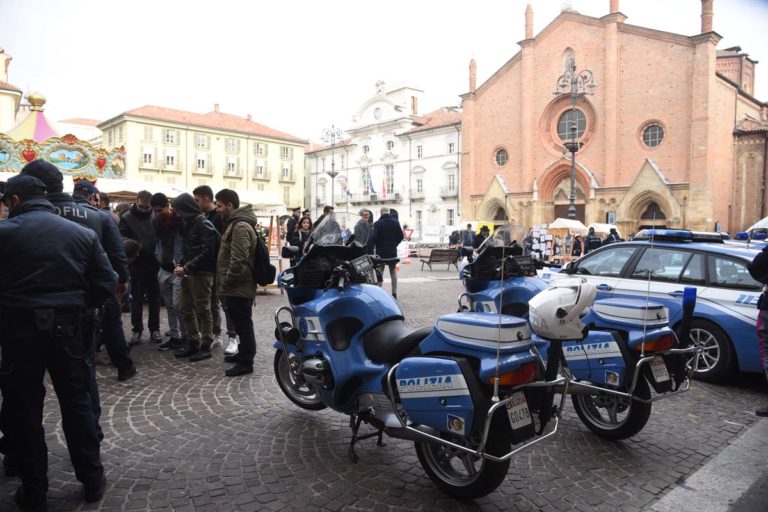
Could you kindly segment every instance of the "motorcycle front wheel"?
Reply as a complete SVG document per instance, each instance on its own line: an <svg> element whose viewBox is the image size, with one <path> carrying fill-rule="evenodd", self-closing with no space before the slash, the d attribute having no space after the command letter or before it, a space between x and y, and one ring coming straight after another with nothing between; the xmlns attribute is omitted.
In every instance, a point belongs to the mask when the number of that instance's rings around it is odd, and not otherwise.
<svg viewBox="0 0 768 512"><path fill-rule="evenodd" d="M292 355L287 354L282 350L277 350L275 354L274 363L274 373L278 384L283 393L295 404L304 409L316 411L324 409L327 407L321 400L318 394L305 382L301 379L295 376L290 367Z"/></svg>
<svg viewBox="0 0 768 512"><path fill-rule="evenodd" d="M421 465L432 481L446 494L456 499L469 500L484 496L494 491L505 480L510 463L509 459L503 462L494 462L442 444L416 441L415 448ZM505 415L496 414L493 419L485 449L488 453L498 456L508 453L511 449L511 428ZM441 437L454 443L473 448L479 444L479 439L467 438L441 432Z"/></svg>
<svg viewBox="0 0 768 512"><path fill-rule="evenodd" d="M638 401L606 393L597 393L591 394L575 394L571 397L574 408L582 422L594 433L600 437L613 441L625 439L633 436L643 429L651 414L651 404ZM638 397L644 399L650 398L650 388L645 378L640 377L637 383L634 394Z"/></svg>

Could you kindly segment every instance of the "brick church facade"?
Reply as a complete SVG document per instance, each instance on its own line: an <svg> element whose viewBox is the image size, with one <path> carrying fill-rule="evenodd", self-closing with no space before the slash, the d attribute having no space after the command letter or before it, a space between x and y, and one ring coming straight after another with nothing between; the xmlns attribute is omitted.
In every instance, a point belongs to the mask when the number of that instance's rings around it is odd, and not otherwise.
<svg viewBox="0 0 768 512"><path fill-rule="evenodd" d="M617 0L609 0L609 14L597 19L566 9L534 37L532 8L526 10L526 39L518 43L522 49L484 83L477 87L475 61L470 62L469 92L463 95L462 146L462 217L531 226L567 216L571 190L571 155L563 147L568 140L578 140L582 145L576 153L575 196L577 218L586 224L614 219L625 235L651 225L706 230L737 231L767 215L765 183L768 148L768 105L753 97L755 61L737 47L717 51L721 36L713 31L713 0L702 0L701 33L691 37L626 24ZM573 107L570 89L557 88L559 78L572 68L578 72L589 67L595 87L582 87Z"/></svg>

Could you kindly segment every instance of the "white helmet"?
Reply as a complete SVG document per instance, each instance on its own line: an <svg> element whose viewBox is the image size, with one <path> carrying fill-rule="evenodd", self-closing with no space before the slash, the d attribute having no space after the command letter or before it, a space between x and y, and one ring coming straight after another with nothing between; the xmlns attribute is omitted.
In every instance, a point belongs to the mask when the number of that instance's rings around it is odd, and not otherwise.
<svg viewBox="0 0 768 512"><path fill-rule="evenodd" d="M567 278L553 281L549 287L532 298L529 302L529 317L532 329L540 337L550 340L581 340L583 336L584 325L580 320L581 315L593 304L596 296L596 287L583 278Z"/></svg>

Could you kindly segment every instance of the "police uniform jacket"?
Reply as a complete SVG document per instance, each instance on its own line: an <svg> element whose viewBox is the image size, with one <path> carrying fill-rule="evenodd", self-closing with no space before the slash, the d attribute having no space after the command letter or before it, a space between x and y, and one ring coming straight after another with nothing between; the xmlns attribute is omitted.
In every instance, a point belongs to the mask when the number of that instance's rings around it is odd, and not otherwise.
<svg viewBox="0 0 768 512"><path fill-rule="evenodd" d="M58 215L90 229L95 232L114 270L117 274L119 283L126 283L129 278L128 266L121 235L117 227L109 213L91 206L84 197L80 196L73 197L66 193L50 193L47 197L54 207Z"/></svg>
<svg viewBox="0 0 768 512"><path fill-rule="evenodd" d="M0 223L0 284L0 306L18 309L52 308L57 310L68 311L101 306L114 292L117 280L106 254L93 231L56 215L54 207L47 199L28 199L13 210L7 220Z"/></svg>
<svg viewBox="0 0 768 512"><path fill-rule="evenodd" d="M178 264L182 266L187 274L193 274L202 273L215 274L220 235L214 226L200 211L192 196L186 193L175 198L172 203L174 208L181 216L184 221L182 251L182 257Z"/></svg>

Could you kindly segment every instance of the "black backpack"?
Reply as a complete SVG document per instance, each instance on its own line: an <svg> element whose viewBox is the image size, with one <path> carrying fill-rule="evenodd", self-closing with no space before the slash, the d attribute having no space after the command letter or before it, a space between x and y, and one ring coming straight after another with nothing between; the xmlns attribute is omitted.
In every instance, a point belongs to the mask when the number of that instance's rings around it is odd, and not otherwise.
<svg viewBox="0 0 768 512"><path fill-rule="evenodd" d="M750 274L754 279L764 284L768 284L768 253L765 248L759 253L757 254L753 260L747 267Z"/></svg>
<svg viewBox="0 0 768 512"><path fill-rule="evenodd" d="M270 257L267 245L262 237L258 233L253 225L243 219L237 222L247 222L253 230L256 237L256 244L252 261L255 281L260 286L266 286L274 283L277 271L276 267L270 263Z"/></svg>

